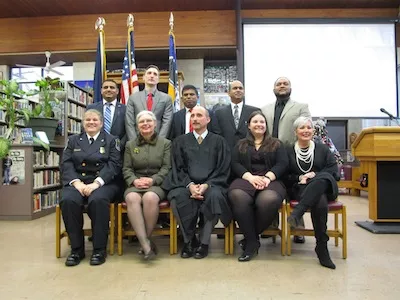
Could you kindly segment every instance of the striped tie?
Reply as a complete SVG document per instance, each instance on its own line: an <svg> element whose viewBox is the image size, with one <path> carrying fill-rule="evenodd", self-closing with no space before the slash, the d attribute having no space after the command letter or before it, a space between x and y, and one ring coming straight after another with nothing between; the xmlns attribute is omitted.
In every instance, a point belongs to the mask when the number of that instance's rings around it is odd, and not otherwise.
<svg viewBox="0 0 400 300"><path fill-rule="evenodd" d="M104 130L108 133L110 133L111 127L111 112L110 105L112 105L112 103L107 103L106 106L104 117Z"/></svg>

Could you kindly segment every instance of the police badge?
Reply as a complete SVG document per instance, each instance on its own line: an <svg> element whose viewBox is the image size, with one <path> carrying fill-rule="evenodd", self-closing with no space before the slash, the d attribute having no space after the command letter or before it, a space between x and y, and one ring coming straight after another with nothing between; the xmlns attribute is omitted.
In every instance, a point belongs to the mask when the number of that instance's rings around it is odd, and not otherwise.
<svg viewBox="0 0 400 300"><path fill-rule="evenodd" d="M117 139L115 141L115 146L118 151L120 151L120 141L121 140Z"/></svg>

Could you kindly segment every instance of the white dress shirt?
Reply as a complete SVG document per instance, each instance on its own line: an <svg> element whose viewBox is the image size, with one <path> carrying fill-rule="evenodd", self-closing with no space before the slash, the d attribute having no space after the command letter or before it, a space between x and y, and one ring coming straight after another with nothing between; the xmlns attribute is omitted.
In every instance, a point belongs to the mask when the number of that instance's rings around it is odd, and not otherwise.
<svg viewBox="0 0 400 300"><path fill-rule="evenodd" d="M111 113L111 125L113 121L113 120L116 107L117 101L117 99L116 99L111 102L107 102L107 101L103 99L103 116L105 116L105 112L107 105L105 104L110 103L111 103L110 107Z"/></svg>
<svg viewBox="0 0 400 300"><path fill-rule="evenodd" d="M239 120L242 112L243 106L243 101L241 101L241 102L237 104L233 103L231 103L232 116L234 116L235 106L236 105L238 105L238 112Z"/></svg>

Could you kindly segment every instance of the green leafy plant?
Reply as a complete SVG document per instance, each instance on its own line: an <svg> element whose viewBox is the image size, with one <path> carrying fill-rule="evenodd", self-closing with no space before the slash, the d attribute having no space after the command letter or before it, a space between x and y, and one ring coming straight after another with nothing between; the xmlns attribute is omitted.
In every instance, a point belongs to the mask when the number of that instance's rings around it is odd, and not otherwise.
<svg viewBox="0 0 400 300"><path fill-rule="evenodd" d="M5 112L5 121L7 124L7 129L4 135L0 139L0 159L4 158L8 153L14 138L14 132L18 121L22 120L26 123L31 118L32 114L31 110L23 106L25 105L29 101L21 98L27 94L25 92L19 89L18 83L14 80L0 80L0 109ZM49 146L38 139L34 137L33 141L38 144L42 146L47 150L49 150Z"/></svg>
<svg viewBox="0 0 400 300"><path fill-rule="evenodd" d="M60 91L64 89L60 86L60 79L58 78L53 79L49 77L36 80L35 85L40 89L29 93L32 94L39 94L39 103L35 105L34 109L32 111L32 116L35 117L54 118L53 106L59 103L59 100L55 97L56 91Z"/></svg>

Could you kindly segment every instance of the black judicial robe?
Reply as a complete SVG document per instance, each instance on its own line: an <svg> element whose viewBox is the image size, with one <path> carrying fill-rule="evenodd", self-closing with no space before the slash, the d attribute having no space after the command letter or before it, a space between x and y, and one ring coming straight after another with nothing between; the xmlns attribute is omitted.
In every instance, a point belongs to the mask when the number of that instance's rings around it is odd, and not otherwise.
<svg viewBox="0 0 400 300"><path fill-rule="evenodd" d="M215 215L219 215L222 222L227 226L231 219L231 214L229 206L226 199L226 195L230 170L231 156L229 148L224 138L209 131L206 137L200 145L192 133L182 135L174 139L172 146L172 168L167 177L164 181L162 187L168 191L168 201L176 200L177 207L183 215L181 217L182 221L187 220L198 215L193 203L200 206L200 211L204 214L205 218L211 220ZM205 199L202 201L180 196L183 189L187 189L188 184L192 182L198 184L208 184L209 186L205 194ZM212 190L219 192L207 193ZM207 194L213 195L207 198Z"/></svg>

